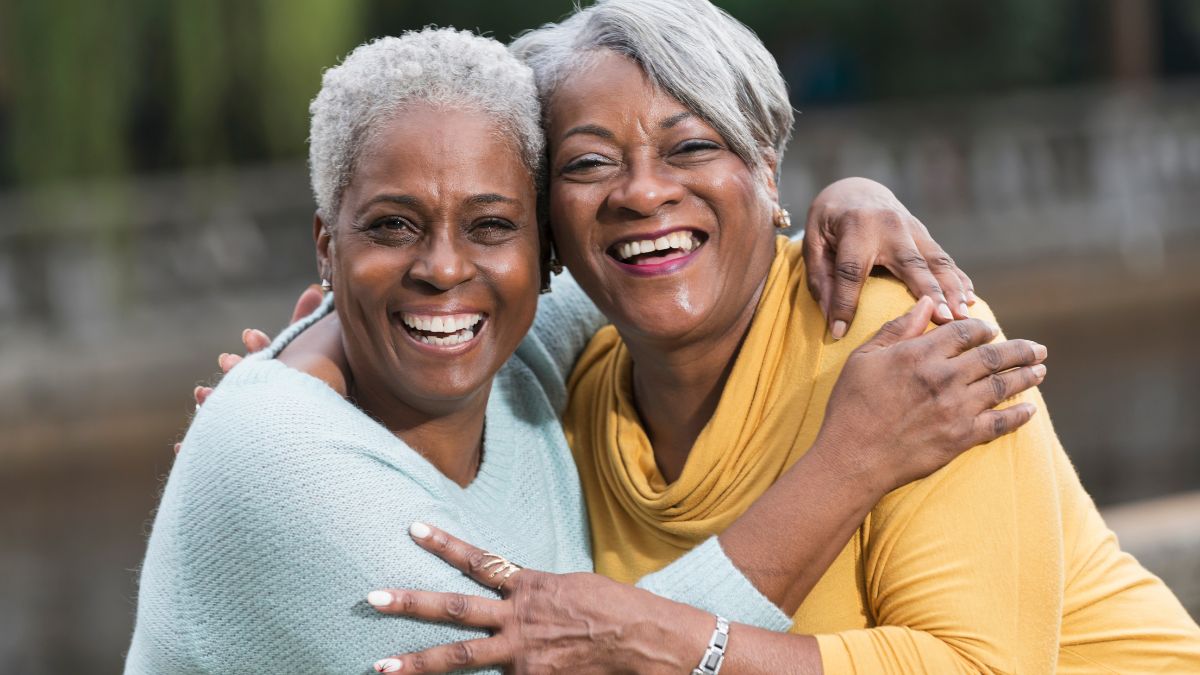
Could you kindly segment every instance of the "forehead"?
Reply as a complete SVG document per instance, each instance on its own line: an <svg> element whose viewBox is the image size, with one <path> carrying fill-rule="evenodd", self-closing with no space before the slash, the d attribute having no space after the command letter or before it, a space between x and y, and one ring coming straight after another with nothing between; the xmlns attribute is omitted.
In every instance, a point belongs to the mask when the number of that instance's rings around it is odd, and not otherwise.
<svg viewBox="0 0 1200 675"><path fill-rule="evenodd" d="M556 89L547 109L549 140L554 140L576 125L591 123L656 122L691 111L674 97L654 85L640 66L630 58L609 50L600 50Z"/></svg>
<svg viewBox="0 0 1200 675"><path fill-rule="evenodd" d="M363 192L385 187L404 190L411 193L424 192L431 196L449 198L484 193L497 193L517 199L534 199L533 180L523 161L516 140L486 113L468 108L455 108L430 104L418 104L401 111L394 116L378 124L367 137L347 193L356 188Z"/></svg>

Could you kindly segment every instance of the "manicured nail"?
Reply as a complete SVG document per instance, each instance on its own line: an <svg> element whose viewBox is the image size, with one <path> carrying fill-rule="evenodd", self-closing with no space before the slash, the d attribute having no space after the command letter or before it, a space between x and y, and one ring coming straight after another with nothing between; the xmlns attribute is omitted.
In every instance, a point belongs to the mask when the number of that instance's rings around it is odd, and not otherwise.
<svg viewBox="0 0 1200 675"><path fill-rule="evenodd" d="M1031 370L1033 374L1036 378L1040 380L1045 376L1047 369L1045 365L1041 364L1037 364L1032 367Z"/></svg>
<svg viewBox="0 0 1200 675"><path fill-rule="evenodd" d="M376 672L386 673L399 672L402 667L402 662L397 659L391 658L379 660L374 665Z"/></svg>
<svg viewBox="0 0 1200 675"><path fill-rule="evenodd" d="M998 325L992 322L984 321L984 323L988 328L990 332L993 337L999 335L1000 329Z"/></svg>
<svg viewBox="0 0 1200 675"><path fill-rule="evenodd" d="M1035 357L1039 360L1047 358L1048 351L1044 345L1038 343L1033 343L1033 350Z"/></svg>
<svg viewBox="0 0 1200 675"><path fill-rule="evenodd" d="M953 317L949 308L946 303L940 303L937 309L938 316L946 320L953 320Z"/></svg>
<svg viewBox="0 0 1200 675"><path fill-rule="evenodd" d="M377 607L382 607L389 606L393 601L392 595L386 591L376 590L368 593L367 600L370 605Z"/></svg>
<svg viewBox="0 0 1200 675"><path fill-rule="evenodd" d="M966 293L967 302L970 304L974 304L978 299L973 290L967 288Z"/></svg>
<svg viewBox="0 0 1200 675"><path fill-rule="evenodd" d="M431 535L431 530L429 526L419 521L414 521L410 526L410 535L416 539L424 539Z"/></svg>
<svg viewBox="0 0 1200 675"><path fill-rule="evenodd" d="M843 338L847 331L847 323L842 320L836 320L833 324L831 330L831 335L834 340L839 340Z"/></svg>
<svg viewBox="0 0 1200 675"><path fill-rule="evenodd" d="M221 353L218 357L218 366L222 368L225 360L229 355L228 353Z"/></svg>
<svg viewBox="0 0 1200 675"><path fill-rule="evenodd" d="M251 328L247 328L242 331L241 337L244 344L247 341L248 335L251 331Z"/></svg>
<svg viewBox="0 0 1200 675"><path fill-rule="evenodd" d="M966 303L960 303L959 308L959 312L962 317L966 317L969 316L969 309Z"/></svg>

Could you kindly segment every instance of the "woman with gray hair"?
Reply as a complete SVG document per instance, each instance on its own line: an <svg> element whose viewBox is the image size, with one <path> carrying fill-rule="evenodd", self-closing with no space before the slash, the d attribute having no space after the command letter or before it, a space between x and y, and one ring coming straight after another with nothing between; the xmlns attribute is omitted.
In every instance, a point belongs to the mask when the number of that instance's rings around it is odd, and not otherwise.
<svg viewBox="0 0 1200 675"><path fill-rule="evenodd" d="M556 248L580 285L612 323L594 337L572 373L564 426L577 463L589 512L596 572L626 583L688 556L717 532L732 561L789 614L792 635L771 633L615 585L598 590L571 577L525 570L502 601L469 598L449 612L442 594L393 588L385 612L492 629L493 638L393 658L392 670L444 671L483 664L506 664L518 672L572 671L591 662L630 672L760 673L1005 672L1200 672L1200 629L1162 582L1121 551L1081 485L1046 415L887 495L851 520L856 531L832 562L797 570L784 563L806 539L785 529L726 528L731 521L786 507L775 490L804 463L861 396L885 390L905 402L918 394L883 368L864 390L834 379L864 361L853 345L913 303L895 280L871 279L864 287L858 322L841 343L825 338L820 308L801 293L806 271L796 246L774 234L784 221L775 181L792 122L782 78L768 52L749 30L705 0L602 0L566 19L523 35L511 48L535 69L547 130L550 217ZM479 580L478 550L446 533L421 533L420 543ZM869 442L905 436L908 424L859 418L855 430ZM995 404L1016 394L1005 376L985 376L974 386ZM1043 406L1035 390L1015 395L1014 406L975 419L1004 426L1003 414ZM627 608L630 618L647 617L644 630L633 631L592 609L601 602ZM924 390L937 390L957 376L927 370ZM972 352L981 365L1000 353L985 346ZM954 323L962 339L970 336L969 322ZM971 314L992 320L982 301Z"/></svg>
<svg viewBox="0 0 1200 675"><path fill-rule="evenodd" d="M440 542L445 533L413 522L432 522L490 548L473 560L474 577L507 594L532 579L506 558L562 574L593 568L578 477L558 420L566 401L565 376L602 319L571 279L562 277L539 307L537 291L545 286L547 240L539 233L538 189L544 158L533 75L494 41L451 30L428 30L362 45L328 73L312 106L311 167L317 210L313 226L319 271L330 292L319 309L232 370L199 410L162 496L141 575L137 623L125 670L130 673L361 672L381 651L418 650L449 640L484 637L482 631L385 618L369 608L415 609L389 593L366 593L382 586L417 586L455 593L444 609L469 622L488 615L487 609L457 615L477 588L402 536L405 529L421 541ZM759 530L802 526L809 543L786 547L790 569L834 555L864 503L1000 431L969 422L992 404L965 382L898 403L890 391L851 401L805 460L783 475L774 507L732 522L727 531L747 542ZM780 627L781 615L729 561L742 545L710 539L678 562L642 579L619 607L603 597L622 585L594 575L571 575L590 616L631 631L643 629L657 593L751 624ZM978 371L978 358L928 358L915 367L909 353L944 346L959 333L948 326L919 337L934 308L925 301L869 344L841 378L852 391L867 389L882 367L901 380L919 379L930 362L965 374ZM858 433L863 418L922 422L885 447ZM325 372L313 357L331 335L345 355L336 390L305 372ZM996 368L1028 365L1029 344L1013 342ZM993 337L982 322L974 321L970 340L949 350L956 354ZM844 480L851 467L872 477L870 488ZM614 655L640 642L617 635L609 646ZM1034 379L1030 367L1005 376L1017 384ZM659 613L650 625L666 630L672 615Z"/></svg>

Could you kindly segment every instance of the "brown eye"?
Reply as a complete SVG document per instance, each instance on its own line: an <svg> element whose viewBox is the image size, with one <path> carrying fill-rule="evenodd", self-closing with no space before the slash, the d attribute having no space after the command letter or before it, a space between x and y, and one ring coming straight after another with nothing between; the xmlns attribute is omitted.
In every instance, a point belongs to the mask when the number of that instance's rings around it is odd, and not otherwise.
<svg viewBox="0 0 1200 675"><path fill-rule="evenodd" d="M562 173L583 173L612 163L609 160L601 155L590 153L572 160L565 165L561 170Z"/></svg>

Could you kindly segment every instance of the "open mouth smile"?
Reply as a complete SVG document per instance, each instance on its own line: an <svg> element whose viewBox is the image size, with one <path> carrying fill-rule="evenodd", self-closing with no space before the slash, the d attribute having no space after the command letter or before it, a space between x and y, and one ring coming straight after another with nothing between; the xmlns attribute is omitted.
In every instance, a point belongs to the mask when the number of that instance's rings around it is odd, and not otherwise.
<svg viewBox="0 0 1200 675"><path fill-rule="evenodd" d="M639 274L661 274L671 272L685 265L707 241L707 234L694 230L682 229L663 234L656 237L632 238L619 241L609 246L606 252L620 267Z"/></svg>
<svg viewBox="0 0 1200 675"><path fill-rule="evenodd" d="M471 313L440 315L399 312L395 314L409 336L417 343L442 350L460 347L464 348L476 339L486 323L487 316L481 313Z"/></svg>

